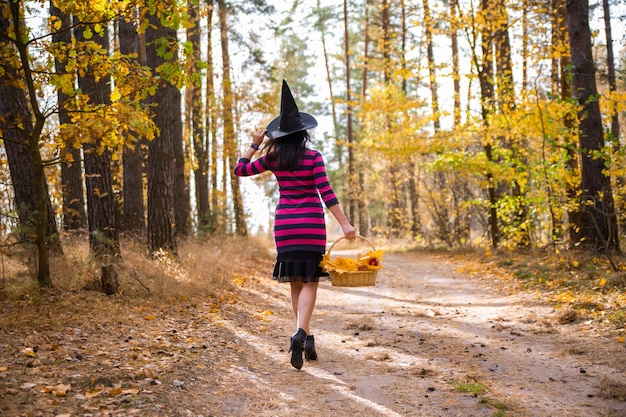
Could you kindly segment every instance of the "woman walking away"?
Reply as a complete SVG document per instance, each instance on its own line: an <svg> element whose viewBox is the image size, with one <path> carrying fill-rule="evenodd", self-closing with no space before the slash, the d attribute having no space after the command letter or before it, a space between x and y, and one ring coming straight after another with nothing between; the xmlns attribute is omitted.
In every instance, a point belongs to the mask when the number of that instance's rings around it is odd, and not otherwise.
<svg viewBox="0 0 626 417"><path fill-rule="evenodd" d="M271 121L265 129L260 129L253 134L252 143L238 162L234 173L239 176L256 175L269 170L276 176L279 187L279 201L275 211L274 237L277 254L273 275L274 280L290 283L292 305L296 320L296 331L290 341L291 365L298 370L303 366L303 351L307 360L317 360L313 335L310 329L310 321L315 305L319 279L328 275L319 266L326 249L326 229L322 201L340 224L345 238L352 239L356 237L356 231L347 218L328 180L322 156L319 152L306 146L310 139L307 130L317 126L317 121L312 115L299 111L287 83L283 80L281 96L281 109L280 116ZM264 136L268 137L263 154L252 162L251 159L264 140Z"/></svg>

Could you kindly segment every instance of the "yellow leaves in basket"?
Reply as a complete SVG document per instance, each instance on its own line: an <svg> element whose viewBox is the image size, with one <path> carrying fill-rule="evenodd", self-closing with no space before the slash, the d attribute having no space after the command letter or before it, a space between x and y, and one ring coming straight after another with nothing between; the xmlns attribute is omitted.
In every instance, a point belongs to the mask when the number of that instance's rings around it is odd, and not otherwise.
<svg viewBox="0 0 626 417"><path fill-rule="evenodd" d="M383 250L369 251L363 255L357 254L357 258L338 257L331 259L329 252L325 254L320 265L326 272L335 272L340 273L356 271L378 270L382 268Z"/></svg>

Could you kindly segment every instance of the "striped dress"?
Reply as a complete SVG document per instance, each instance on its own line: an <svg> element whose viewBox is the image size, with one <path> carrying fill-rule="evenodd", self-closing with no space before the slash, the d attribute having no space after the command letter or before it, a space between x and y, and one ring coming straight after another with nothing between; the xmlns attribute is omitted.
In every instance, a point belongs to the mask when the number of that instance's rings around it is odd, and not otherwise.
<svg viewBox="0 0 626 417"><path fill-rule="evenodd" d="M277 254L300 251L325 253L326 247L326 235L325 218L322 200L327 207L340 204L328 180L322 155L318 151L307 149L297 171L276 170L272 168L264 155L253 161L245 158L240 159L235 169L235 174L239 176L249 176L259 174L269 170L275 175L279 186L279 201L275 210L274 235Z"/></svg>

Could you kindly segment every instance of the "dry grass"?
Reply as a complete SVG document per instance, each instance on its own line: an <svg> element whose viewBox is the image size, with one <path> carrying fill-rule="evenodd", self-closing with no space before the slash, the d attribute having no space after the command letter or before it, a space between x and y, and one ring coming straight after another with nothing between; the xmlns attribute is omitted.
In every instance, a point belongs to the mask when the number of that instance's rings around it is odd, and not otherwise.
<svg viewBox="0 0 626 417"><path fill-rule="evenodd" d="M109 322L123 322L131 309L148 312L163 308L176 308L187 303L220 299L220 294L228 292L231 284L229 279L238 271L246 270L252 261L263 257L268 258L266 247L257 239L224 237L203 242L191 240L178 243L178 259L163 252L154 257L150 257L142 243L128 239L121 240L122 261L115 265L120 285L118 295L107 296L93 289L98 278L99 268L90 257L87 236L75 236L64 240L64 256L52 257L50 263L53 289L40 288L26 263L26 257L22 254L3 255L0 285L0 299L4 299L6 311L13 310L11 320L4 323L0 315L0 324L17 328L21 326L31 327L33 322L54 328L69 326L68 317L86 317L102 311L94 321L102 320L102 326Z"/></svg>
<svg viewBox="0 0 626 417"><path fill-rule="evenodd" d="M148 287L153 295L174 294L182 289L187 291L186 285L190 285L201 291L206 291L241 267L241 264L256 257L267 256L267 249L261 241L253 238L221 237L205 241L191 240L178 242L178 259L165 252L158 253L153 257L149 256L144 243L131 239L121 239L122 261L115 266L120 278L123 293L146 292ZM97 274L97 266L90 257L87 236L66 237L63 241L64 255L50 258L51 279L55 288L69 290L85 289ZM22 253L4 254L2 265L2 288L7 296L19 296L21 287L33 288L33 274L27 265L26 256ZM144 285L136 286L139 279Z"/></svg>
<svg viewBox="0 0 626 417"><path fill-rule="evenodd" d="M597 386L598 390L598 394L601 398L608 399L612 399L622 401L626 401L626 384L614 381L607 378L603 378Z"/></svg>

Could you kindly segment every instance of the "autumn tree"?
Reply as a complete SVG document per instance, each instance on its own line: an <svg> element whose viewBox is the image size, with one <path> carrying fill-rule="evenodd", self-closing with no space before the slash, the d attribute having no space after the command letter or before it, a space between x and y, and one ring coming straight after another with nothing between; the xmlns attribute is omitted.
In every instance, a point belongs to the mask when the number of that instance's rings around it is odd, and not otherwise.
<svg viewBox="0 0 626 417"><path fill-rule="evenodd" d="M79 230L85 228L87 219L85 209L85 202L83 181L82 158L80 147L73 144L67 148L61 159L61 174L63 209L63 229L68 230ZM70 45L72 41L72 20L70 15L63 12L50 0L50 14L60 28L52 33L52 43L60 45ZM71 123L70 110L66 107L71 97L61 89L57 89L58 121L60 125ZM55 57L55 73L60 74L66 74L66 62Z"/></svg>
<svg viewBox="0 0 626 417"><path fill-rule="evenodd" d="M204 66L201 56L201 13L200 6L190 1L188 4L190 25L187 29L187 41L192 49L188 54L186 66L189 73L188 82L186 88L186 118L186 132L190 136L193 149L193 167L195 190L195 197L197 208L197 221L199 231L206 231L210 224L211 214L209 203L209 180L208 173L209 165L207 136L204 130L204 116L202 96L202 77Z"/></svg>
<svg viewBox="0 0 626 417"><path fill-rule="evenodd" d="M182 135L182 131L177 130L173 120L180 120L180 113L174 113L181 108L175 104L180 102L180 92L177 86L173 83L172 74L176 72L172 70L170 60L176 56L172 48L178 48L175 28L165 26L157 14L152 14L148 18L149 25L145 33L146 41L146 54L147 64L155 74L161 74L155 93L149 98L149 103L154 104L154 121L159 130L159 135L149 144L147 177L148 181L148 212L147 218L148 248L152 254L162 249L176 254L177 248L175 233L174 194L174 135Z"/></svg>
<svg viewBox="0 0 626 417"><path fill-rule="evenodd" d="M228 12L225 0L217 0L220 31L222 66L223 120L224 128L224 155L225 161L228 161L228 173L230 180L236 234L243 236L247 235L247 227L243 208L243 204L238 177L234 173L234 169L237 162L237 150L234 123L234 104L233 99L234 97L231 78L229 43L228 35L229 31Z"/></svg>
<svg viewBox="0 0 626 417"><path fill-rule="evenodd" d="M37 280L41 286L51 286L49 263L49 247L60 249L55 218L50 203L44 169L44 164L39 146L47 115L41 109L38 101L36 76L31 68L28 39L29 34L24 32L23 15L24 11L19 2L0 3L0 42L3 60L0 83L0 134L5 145L15 194L15 198L23 236L33 236L37 252L36 258Z"/></svg>
<svg viewBox="0 0 626 417"><path fill-rule="evenodd" d="M209 223L209 231L214 233L217 229L218 223L218 212L224 212L225 203L225 194L218 191L218 149L217 126L218 112L214 79L213 39L212 35L213 31L213 19L215 6L213 0L207 1L207 19L206 54L207 58L206 65L206 99L205 126L206 142L210 149L208 157L210 189L211 212Z"/></svg>
<svg viewBox="0 0 626 417"><path fill-rule="evenodd" d="M119 225L121 230L142 237L146 230L143 176L144 172L144 148L147 144L143 136L137 137L128 137L122 152L123 174L123 204L121 221ZM139 64L145 65L145 38L142 49L138 29L138 18L136 9L132 8L127 15L118 19L119 52L124 55L135 58Z"/></svg>
<svg viewBox="0 0 626 417"><path fill-rule="evenodd" d="M107 266L120 256L119 237L112 185L110 158L110 150L98 144L98 138L104 136L104 132L108 127L96 124L92 125L92 129L85 129L84 134L88 139L83 142L84 162L87 202L90 250L95 259ZM84 96L84 100L88 105L97 107L110 105L110 97L111 93L110 80L106 67L86 64L78 74L78 85ZM109 53L108 29L106 25L98 28L94 25L86 24L77 16L75 20L75 36L77 41L89 45L95 56L100 55L106 57ZM107 275L103 274L103 286L106 292L112 293L117 290L117 282L107 282ZM110 279L114 278L116 274L110 274Z"/></svg>
<svg viewBox="0 0 626 417"><path fill-rule="evenodd" d="M579 117L579 126L582 181L581 188L582 193L580 202L581 222L581 242L592 249L602 251L619 251L619 241L611 183L606 171L608 159L604 153L604 138L599 104L597 99L596 72L592 53L591 32L589 25L589 8L587 0L567 0L566 5L573 77L572 82L572 90L580 106Z"/></svg>

